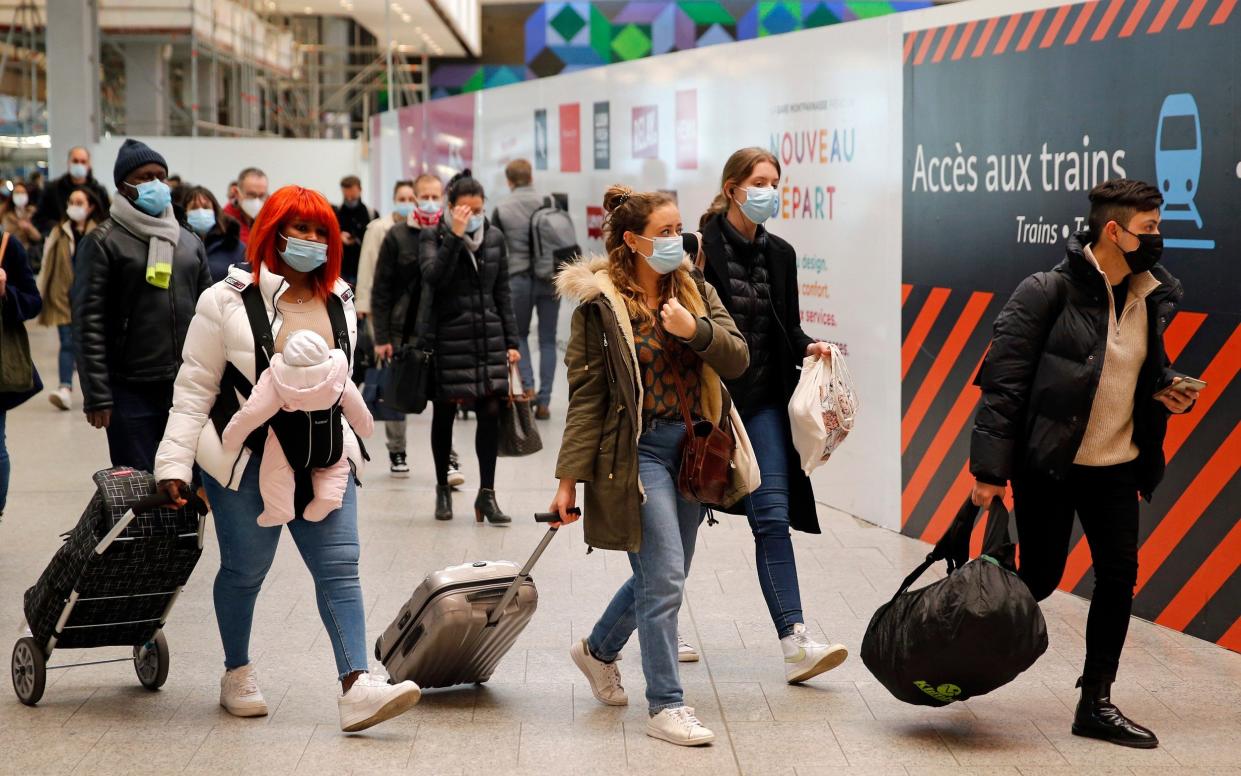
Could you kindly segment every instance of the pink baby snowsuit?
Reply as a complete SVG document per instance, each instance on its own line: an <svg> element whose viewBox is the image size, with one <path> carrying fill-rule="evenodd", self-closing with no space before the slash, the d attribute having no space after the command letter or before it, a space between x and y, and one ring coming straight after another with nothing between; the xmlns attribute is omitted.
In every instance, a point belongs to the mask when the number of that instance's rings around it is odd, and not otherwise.
<svg viewBox="0 0 1241 776"><path fill-rule="evenodd" d="M282 353L275 354L245 403L224 430L222 441L226 449L239 450L248 435L282 409L308 411L330 409L339 399L345 417L357 435L366 438L373 433L374 421L359 391L351 379L348 361L342 349L330 349L320 335L308 330L300 330L290 335ZM274 432L269 427L260 468L260 487L265 509L257 518L261 526L278 526L294 519L295 475ZM337 464L312 471L314 497L302 514L308 521L319 521L341 506L351 472L343 454Z"/></svg>

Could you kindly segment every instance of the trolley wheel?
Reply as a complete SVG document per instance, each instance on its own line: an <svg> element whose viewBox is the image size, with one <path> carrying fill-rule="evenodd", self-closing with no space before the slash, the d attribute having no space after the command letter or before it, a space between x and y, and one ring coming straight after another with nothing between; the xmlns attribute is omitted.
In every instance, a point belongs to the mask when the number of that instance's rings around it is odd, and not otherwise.
<svg viewBox="0 0 1241 776"><path fill-rule="evenodd" d="M135 670L141 684L146 688L153 691L161 688L165 683L168 675L170 658L169 651L166 639L161 630L157 632L151 641L147 644L134 647L134 659Z"/></svg>
<svg viewBox="0 0 1241 776"><path fill-rule="evenodd" d="M23 637L16 642L12 655L11 666L12 681L16 695L23 704L33 706L38 703L44 693L46 682L46 657L41 646L32 637Z"/></svg>

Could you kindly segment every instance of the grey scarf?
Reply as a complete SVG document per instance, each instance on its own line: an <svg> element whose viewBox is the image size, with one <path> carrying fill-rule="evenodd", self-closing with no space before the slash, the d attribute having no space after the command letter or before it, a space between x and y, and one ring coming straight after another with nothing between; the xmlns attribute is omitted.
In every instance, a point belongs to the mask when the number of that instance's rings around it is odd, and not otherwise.
<svg viewBox="0 0 1241 776"><path fill-rule="evenodd" d="M462 239L477 269L479 265L477 254L483 243L486 226L482 226L474 233L466 233L462 235Z"/></svg>
<svg viewBox="0 0 1241 776"><path fill-rule="evenodd" d="M149 215L139 210L125 197L117 196L111 206L110 215L116 222L139 238L148 240L146 280L149 284L164 289L169 288L172 272L174 249L179 239L181 228L170 205L159 217Z"/></svg>

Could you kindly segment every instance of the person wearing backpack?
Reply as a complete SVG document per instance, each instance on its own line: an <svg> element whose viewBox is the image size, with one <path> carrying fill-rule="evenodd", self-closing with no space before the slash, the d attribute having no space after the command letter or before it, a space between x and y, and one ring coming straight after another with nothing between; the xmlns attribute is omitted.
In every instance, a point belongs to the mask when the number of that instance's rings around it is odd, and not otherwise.
<svg viewBox="0 0 1241 776"><path fill-rule="evenodd" d="M248 396L276 354L284 354L298 331L309 330L351 358L357 341L352 289L339 276L343 243L332 207L319 192L288 185L272 194L255 220L247 247L248 265L232 266L227 277L202 295L185 341L184 364L177 375L171 410L154 469L159 488L180 505L197 463L213 513L222 562L214 584L215 613L223 645L225 672L221 680L220 705L236 717L264 716L269 712L248 652L256 599L278 547L283 527L259 525L267 496L259 482L267 430L273 431L288 460L313 461L318 469L345 459L353 472L345 486L341 505L320 521L296 519L286 525L314 582L319 611L331 643L341 688L338 704L341 728L348 732L362 730L404 712L419 700L420 689L410 681L392 685L368 672L364 604L358 573L359 549L356 487L360 480L365 453L338 405L325 413L279 412L238 451L226 448L220 436L240 407L239 395ZM294 502L299 514L304 508L313 470L300 464L295 470Z"/></svg>
<svg viewBox="0 0 1241 776"><path fill-rule="evenodd" d="M1188 411L1198 394L1190 387L1175 389L1185 378L1171 369L1162 338L1183 297L1183 285L1160 264L1163 240L1159 233L1163 197L1155 186L1137 180L1111 179L1089 192L1088 229L1068 238L1065 257L1052 271L1033 274L1018 286L995 321L992 343L977 379L982 395L971 438L970 468L975 480L972 501L982 507L1003 496L1011 481L1020 545L1019 575L1037 600L1048 598L1060 582L1068 555L1075 513L1081 522L1094 564L1095 578L1087 622L1085 668L1076 685L1082 689L1071 732L1135 748L1157 748L1155 733L1125 717L1109 699L1128 629L1138 571L1139 496L1149 501L1165 470L1163 444L1169 414Z"/></svg>
<svg viewBox="0 0 1241 776"><path fill-rule="evenodd" d="M494 491L501 405L510 391L509 367L521 359L508 282L508 258L503 232L485 219L483 188L468 168L451 179L447 187L448 216L437 227L420 230L420 281L432 289L433 305L426 318L435 349L431 443L437 478L435 518L440 521L453 519L452 488L448 480L452 445L452 431L457 410L461 402L472 402L477 418L475 448L480 470L480 486L474 506L477 523L508 524L512 519L501 510Z"/></svg>
<svg viewBox="0 0 1241 776"><path fill-rule="evenodd" d="M532 169L529 160L517 159L506 165L505 174L511 194L494 209L492 220L504 233L509 251L509 277L521 356L520 371L527 395L535 401L535 418L542 420L550 419L550 403L558 358L556 342L560 302L554 286L554 276L562 264L579 254L572 222L567 213L556 208L551 198L537 194L532 185ZM529 339L532 316L538 312L539 368L538 383L536 388Z"/></svg>
<svg viewBox="0 0 1241 776"><path fill-rule="evenodd" d="M733 153L723 167L720 190L700 221L701 246L693 235L686 238L688 252L697 257L707 280L714 286L746 339L752 357L747 373L727 383L751 439L761 471L761 486L738 506L747 517L755 539L755 564L761 589L784 655L786 680L791 683L803 682L840 665L849 655L844 645L817 642L806 628L790 529L820 534L816 504L810 480L800 467L800 458L793 445L788 409L804 357L830 358L830 347L805 335L800 322L795 250L788 242L767 231L762 224L777 212L781 171L778 159L766 149L751 147ZM681 642L682 659L697 659L694 646Z"/></svg>

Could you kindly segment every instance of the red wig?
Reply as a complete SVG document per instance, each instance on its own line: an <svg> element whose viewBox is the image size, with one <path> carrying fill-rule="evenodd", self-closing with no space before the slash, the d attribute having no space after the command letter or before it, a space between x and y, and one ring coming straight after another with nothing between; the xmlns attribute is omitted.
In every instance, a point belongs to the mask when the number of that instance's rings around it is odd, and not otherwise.
<svg viewBox="0 0 1241 776"><path fill-rule="evenodd" d="M340 275L342 259L342 238L334 210L324 196L317 191L297 186L285 186L273 193L264 204L250 230L250 238L247 248L247 259L254 269L255 283L259 280L260 265L265 265L269 271L279 273L279 249L284 244L279 238L288 224L296 220L315 222L325 227L328 233L326 264L310 275L316 295L326 299Z"/></svg>

